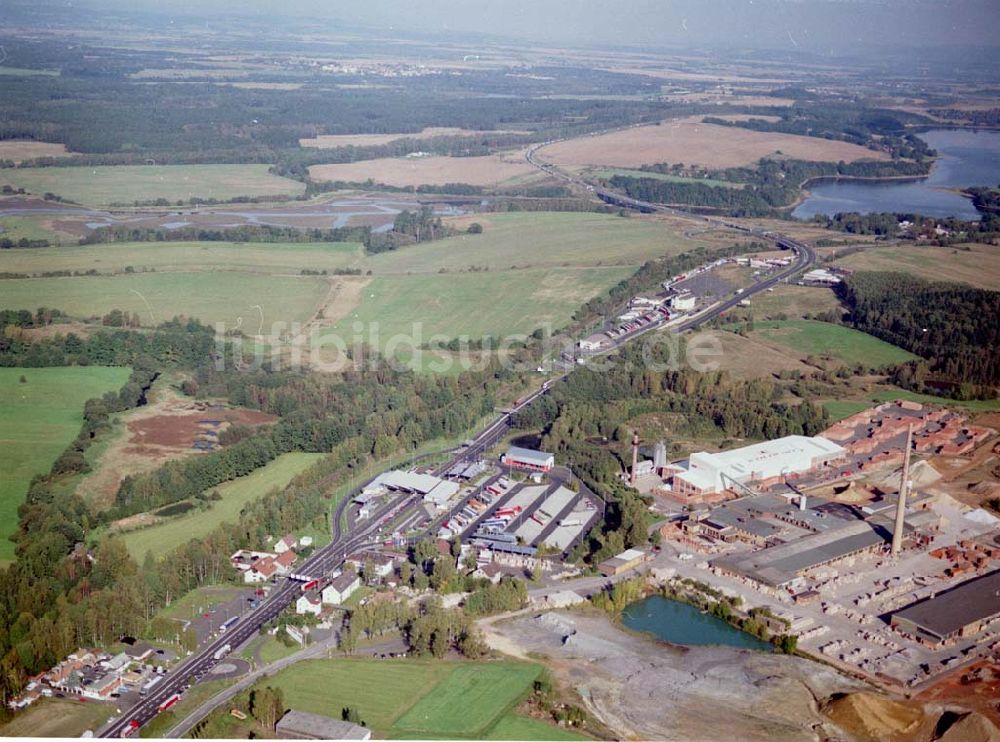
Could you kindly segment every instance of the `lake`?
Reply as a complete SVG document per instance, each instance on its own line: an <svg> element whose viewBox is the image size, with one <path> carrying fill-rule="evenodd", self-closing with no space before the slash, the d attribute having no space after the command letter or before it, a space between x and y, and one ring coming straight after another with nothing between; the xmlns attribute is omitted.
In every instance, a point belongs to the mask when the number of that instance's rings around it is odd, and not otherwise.
<svg viewBox="0 0 1000 742"><path fill-rule="evenodd" d="M1000 182L1000 132L963 130L936 129L918 135L939 152L939 156L927 178L915 181L874 181L828 180L814 181L808 188L810 196L791 213L795 218L808 219L817 214L832 215L838 212L874 212L919 213L926 216L943 217L952 216L968 220L978 220L980 216L969 199L946 189L976 186L997 186Z"/></svg>
<svg viewBox="0 0 1000 742"><path fill-rule="evenodd" d="M772 645L740 630L720 619L702 612L693 606L658 595L654 595L625 607L623 614L623 622L626 627L638 631L649 633L664 641L682 645L724 645L767 652L773 651Z"/></svg>

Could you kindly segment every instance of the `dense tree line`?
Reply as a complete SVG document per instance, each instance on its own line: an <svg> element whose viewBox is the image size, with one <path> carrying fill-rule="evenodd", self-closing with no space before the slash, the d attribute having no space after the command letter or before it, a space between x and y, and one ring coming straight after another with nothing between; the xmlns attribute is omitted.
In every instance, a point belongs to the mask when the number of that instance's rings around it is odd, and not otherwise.
<svg viewBox="0 0 1000 742"><path fill-rule="evenodd" d="M842 162L835 163L785 159L762 158L754 168L730 168L722 170L684 169L682 163L663 163L642 167L649 172L669 174L684 173L692 177L688 183L652 178L616 175L608 181L611 186L621 190L631 197L656 203L678 204L720 210L735 216L756 216L767 215L792 204L800 195L802 185L811 179L824 177L871 178L927 175L930 163L905 160ZM743 185L739 188L713 185L697 181L700 177Z"/></svg>
<svg viewBox="0 0 1000 742"><path fill-rule="evenodd" d="M707 117L704 122L722 126L728 126L766 132L778 132L845 141L890 153L894 159L907 159L921 161L933 157L934 153L927 143L906 129L908 124L928 123L927 117L900 111L875 109L839 102L799 101L794 107L781 111L777 121L760 118L738 121Z"/></svg>
<svg viewBox="0 0 1000 742"><path fill-rule="evenodd" d="M982 187L974 187L965 189L965 193L971 196L975 208L983 214L984 218L988 215L996 215L1000 214L1000 187L996 188Z"/></svg>
<svg viewBox="0 0 1000 742"><path fill-rule="evenodd" d="M850 311L844 319L849 325L919 355L925 362L904 364L895 380L910 388L931 391L946 389L956 397L994 396L1000 380L1000 355L995 351L1000 345L1000 292L948 282L931 282L902 273L859 272L848 277L836 287L838 294Z"/></svg>
<svg viewBox="0 0 1000 742"><path fill-rule="evenodd" d="M426 205L416 212L404 210L395 217L392 229L386 233L368 232L363 242L368 253L373 254L395 250L402 246L439 239L456 233L453 228L445 226L440 216L435 215L433 208Z"/></svg>
<svg viewBox="0 0 1000 742"><path fill-rule="evenodd" d="M929 217L914 213L893 213L881 212L862 214L855 212L839 212L832 216L816 215L812 220L825 228L853 234L926 241L931 244L942 246L972 242L991 244L1000 239L1000 213L989 207L990 189L983 189L987 193L976 196L979 200L977 206L984 214L979 221L967 221L952 217ZM910 222L906 229L900 229L901 222Z"/></svg>
<svg viewBox="0 0 1000 742"><path fill-rule="evenodd" d="M236 227L218 228L191 226L170 229L164 228L138 227L123 224L96 228L78 241L83 245L90 244L124 242L179 242L184 241L286 243L331 242L362 242L371 232L370 227L347 227L324 229L311 228L307 229L267 225L244 225Z"/></svg>

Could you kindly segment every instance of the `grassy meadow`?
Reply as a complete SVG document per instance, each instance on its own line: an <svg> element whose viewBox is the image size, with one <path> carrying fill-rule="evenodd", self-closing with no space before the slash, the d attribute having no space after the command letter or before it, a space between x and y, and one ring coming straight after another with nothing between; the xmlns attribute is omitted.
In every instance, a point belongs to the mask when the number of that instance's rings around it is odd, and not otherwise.
<svg viewBox="0 0 1000 742"><path fill-rule="evenodd" d="M554 270L523 270L494 273L432 274L405 276L377 276L364 288L359 306L334 325L332 331L349 341L353 338L353 324L361 322L366 332L377 324L381 347L396 334L414 335L414 323L421 323L421 338L417 345L429 341L434 334L449 338L465 335L475 338L488 334L529 333L547 323L557 327L566 324L579 306L629 275L632 271L627 268L567 268Z"/></svg>
<svg viewBox="0 0 1000 742"><path fill-rule="evenodd" d="M237 197L282 196L297 196L304 192L305 184L268 173L268 164L212 165L156 165L30 168L6 169L0 172L0 185L10 185L36 195L51 193L73 202L89 206L130 205L136 201L149 201L163 198L173 202L195 198L229 200Z"/></svg>
<svg viewBox="0 0 1000 742"><path fill-rule="evenodd" d="M19 713L8 722L0 726L0 736L7 737L59 738L79 738L86 730L95 731L111 717L113 710L109 705L69 699L45 698L33 704L27 709Z"/></svg>
<svg viewBox="0 0 1000 742"><path fill-rule="evenodd" d="M959 248L924 245L903 244L901 245L878 246L849 255L836 261L836 265L855 270L888 271L902 272L933 281L953 281L966 283L976 287L1000 291L1000 253L995 246L977 244L967 245Z"/></svg>
<svg viewBox="0 0 1000 742"><path fill-rule="evenodd" d="M512 661L475 663L433 660L369 660L349 659L303 661L269 678L265 684L282 688L286 705L300 710L336 716L344 706L353 707L377 736L405 739L481 738L486 739L580 739L557 728L512 714L512 709L529 691L541 668L537 665Z"/></svg>
<svg viewBox="0 0 1000 742"><path fill-rule="evenodd" d="M785 347L801 355L829 356L848 364L860 363L876 367L908 361L917 358L913 354L862 332L836 324L807 320L787 320L783 321L756 322L752 336L772 344Z"/></svg>
<svg viewBox="0 0 1000 742"><path fill-rule="evenodd" d="M363 249L359 243L241 243L196 241L171 243L151 242L79 245L6 251L0 258L3 272L34 274L63 270L82 272L93 270L101 274L120 274L130 267L135 271L180 272L239 272L299 275L303 269L332 271L359 263Z"/></svg>
<svg viewBox="0 0 1000 742"><path fill-rule="evenodd" d="M48 472L52 464L78 433L83 420L83 404L89 399L120 388L131 374L129 368L81 367L62 368L0 368L0 488L0 560L13 559L15 545L6 539L16 529L18 508L34 475Z"/></svg>
<svg viewBox="0 0 1000 742"><path fill-rule="evenodd" d="M257 334L262 323L266 334L274 322L304 322L313 314L330 287L323 278L241 273L186 272L157 272L153 273L63 278L6 279L0 282L0 309L34 309L40 306L56 307L76 317L98 317L115 308L138 314L141 323L146 326L162 323L178 315L198 318L206 324L223 323L229 328L237 326L242 316L242 329L248 334Z"/></svg>
<svg viewBox="0 0 1000 742"><path fill-rule="evenodd" d="M225 521L236 522L243 506L277 488L283 488L294 478L322 458L324 454L294 452L284 454L265 466L247 475L213 488L221 494L222 500L211 502L211 508L205 511L194 510L176 517L172 517L152 526L124 534L123 538L131 555L141 563L147 551L151 550L156 555L162 555L192 539L205 536Z"/></svg>

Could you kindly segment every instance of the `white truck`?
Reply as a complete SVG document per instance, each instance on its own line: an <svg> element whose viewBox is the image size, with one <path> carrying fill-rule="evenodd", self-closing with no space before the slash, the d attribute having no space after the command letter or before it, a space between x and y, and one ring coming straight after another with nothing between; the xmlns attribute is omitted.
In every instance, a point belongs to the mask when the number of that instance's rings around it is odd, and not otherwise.
<svg viewBox="0 0 1000 742"><path fill-rule="evenodd" d="M231 650L231 644L226 644L215 652L213 656L215 660L219 660L226 656Z"/></svg>

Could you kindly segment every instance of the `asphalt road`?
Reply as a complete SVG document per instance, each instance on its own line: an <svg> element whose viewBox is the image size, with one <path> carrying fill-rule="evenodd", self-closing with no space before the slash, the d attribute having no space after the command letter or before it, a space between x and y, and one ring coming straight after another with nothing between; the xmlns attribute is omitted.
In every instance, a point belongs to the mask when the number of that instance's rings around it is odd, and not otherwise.
<svg viewBox="0 0 1000 742"><path fill-rule="evenodd" d="M144 725L158 714L160 706L198 681L223 659L224 647L236 650L259 632L260 627L274 619L301 594L301 584L286 577L271 595L255 610L243 616L223 634L173 668L148 696L98 732L99 737L129 736L137 731L132 724ZM553 166L536 160L535 151L546 143L531 147L526 154L526 160L535 167L591 192L607 202L646 212L663 212L702 219L707 222L770 240L780 247L795 251L797 260L785 269L745 289L741 294L720 302L708 310L676 326L674 331L682 332L701 326L738 304L742 300L768 288L815 263L815 252L807 245L776 233L753 230L721 220L694 215L672 208L628 198L563 173ZM343 533L341 526L342 516L352 499L346 496L335 510L332 520L332 542L318 550L298 569L298 573L320 577L341 566L347 554L376 541L379 527L408 504L417 504L420 499L407 496L391 501L375 513L365 526L354 533ZM457 450L436 472L441 474L458 462L475 460L503 438L511 427L511 416L547 392L555 379L550 379L538 389L519 400L482 430L469 445ZM627 342L643 334L639 332L623 340ZM645 330L655 329L655 324Z"/></svg>

